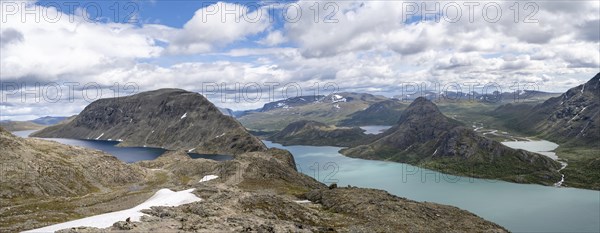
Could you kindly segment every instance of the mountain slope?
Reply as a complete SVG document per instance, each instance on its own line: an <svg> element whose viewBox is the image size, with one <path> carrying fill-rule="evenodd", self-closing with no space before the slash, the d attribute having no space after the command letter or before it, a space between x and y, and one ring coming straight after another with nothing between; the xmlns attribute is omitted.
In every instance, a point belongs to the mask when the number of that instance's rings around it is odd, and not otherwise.
<svg viewBox="0 0 600 233"><path fill-rule="evenodd" d="M587 82L571 89L557 97L551 98L538 105L512 104L503 105L495 109L491 114L502 126L516 131L546 139L561 144L556 153L559 158L568 162L568 166L562 172L565 176L565 186L593 189L600 189L600 144L600 72Z"/></svg>
<svg viewBox="0 0 600 233"><path fill-rule="evenodd" d="M161 89L119 98L100 99L90 104L74 120L55 126L51 126L31 135L35 137L50 137L121 141L120 146L136 146L159 147L174 150L182 149L207 154L238 154L249 151L265 150L264 144L246 131L243 126L231 117L222 115L221 111L200 94L177 89Z"/></svg>
<svg viewBox="0 0 600 233"><path fill-rule="evenodd" d="M371 143L343 150L340 152L348 156L371 159L388 160L413 164L453 174L487 178L500 179L518 182L552 184L560 179L560 175L556 170L560 168L559 164L551 159L541 155L521 150L512 149L490 139L478 135L473 131L460 123L443 115L434 103L424 98L417 98L400 116L397 125L389 129Z"/></svg>
<svg viewBox="0 0 600 233"><path fill-rule="evenodd" d="M6 120L0 121L0 126L4 128L9 131L35 130L41 129L47 126L53 125L61 123L70 117L55 117L48 116L26 121L18 121Z"/></svg>
<svg viewBox="0 0 600 233"><path fill-rule="evenodd" d="M17 137L0 127L0 166L2 170L2 179L0 179L0 199L54 196L68 197L82 195L94 192L110 187L143 181L145 174L139 167L125 164L114 157L103 152L65 145L50 141L35 139L25 139Z"/></svg>
<svg viewBox="0 0 600 233"><path fill-rule="evenodd" d="M545 137L558 142L565 142L583 145L595 144L597 147L600 140L600 73L586 83L573 88L562 94L561 96L552 98L539 105L535 106L527 116L529 122L533 122L534 130Z"/></svg>
<svg viewBox="0 0 600 233"><path fill-rule="evenodd" d="M499 107L492 112L492 115L504 123L505 127L529 134L535 134L552 141L569 144L599 147L600 135L600 86L599 81L600 77L600 73L586 83L570 89L566 92L557 97L553 97L538 105L514 104L508 104Z"/></svg>
<svg viewBox="0 0 600 233"><path fill-rule="evenodd" d="M69 118L70 117L52 116L44 116L46 117L42 117L29 121L31 122L42 125L46 125L46 126L50 125L54 125L59 123Z"/></svg>
<svg viewBox="0 0 600 233"><path fill-rule="evenodd" d="M362 129L355 127L353 128L329 126L320 122L304 120L302 121L293 122L281 131L269 137L268 140L285 145L303 145L326 146L352 146L367 139L368 135L364 134Z"/></svg>
<svg viewBox="0 0 600 233"><path fill-rule="evenodd" d="M340 122L339 125L346 126L353 126L376 125L392 125L396 123L401 112L406 106L398 100L385 100L383 101L374 103L364 110L356 112L350 115L348 119L345 119Z"/></svg>
<svg viewBox="0 0 600 233"><path fill-rule="evenodd" d="M8 121L4 121L0 122L0 126L4 128L9 131L13 131L32 130L37 130L42 129L47 126L35 123L28 121L12 121L6 120Z"/></svg>

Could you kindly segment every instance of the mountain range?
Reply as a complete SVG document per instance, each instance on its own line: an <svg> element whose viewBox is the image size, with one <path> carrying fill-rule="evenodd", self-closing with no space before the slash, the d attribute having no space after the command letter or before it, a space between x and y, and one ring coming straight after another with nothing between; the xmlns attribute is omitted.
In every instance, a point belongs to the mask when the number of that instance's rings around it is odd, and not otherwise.
<svg viewBox="0 0 600 233"><path fill-rule="evenodd" d="M59 123L69 118L70 117L50 116L41 117L33 120L25 121L20 121L6 120L0 121L0 126L10 131L33 130L38 130L50 125L54 125Z"/></svg>
<svg viewBox="0 0 600 233"><path fill-rule="evenodd" d="M275 131L283 129L288 125L293 122L304 120L311 120L324 123L330 125L336 125L342 120L347 118L350 114L367 109L372 104L389 99L387 97L362 93L344 92L324 96L308 97L297 97L265 104L263 108L258 111L251 112L238 118L239 121L250 130L259 131Z"/></svg>
<svg viewBox="0 0 600 233"><path fill-rule="evenodd" d="M79 115L67 119L55 120L46 117L39 123L54 124L37 132L33 136L119 141L121 146L163 147L170 150L154 160L126 164L105 153L33 138L19 138L0 127L0 171L3 178L0 182L0 231L14 232L96 214L111 212L134 206L160 189L191 190L201 201L175 207L151 207L141 211L146 214L140 221L120 221L105 229L84 227L63 230L69 232L169 231L176 227L178 231L187 231L316 232L350 231L365 232L401 231L412 232L506 232L504 228L458 208L432 203L414 202L379 190L323 184L297 171L295 159L288 151L266 147L259 139L251 135L233 116L239 113L248 128L264 130L282 128L268 139L286 144L332 145L349 147L339 152L351 157L408 163L450 174L550 185L561 179L561 164L543 155L510 148L479 134L460 121L441 112L436 104L424 97L415 98L409 106L399 100L362 93L340 93L310 98L297 97L267 104L259 110L241 113L216 107L200 94L178 89L161 89L125 97L97 100L86 107ZM598 74L591 81L538 105L508 105L497 108L494 114L523 114L513 120L530 132L573 145L578 141L592 145L598 133ZM580 164L574 157L569 157L569 166L563 171L568 180L589 179L600 163L598 158ZM334 126L375 123L394 125L382 134L366 136L359 127ZM218 161L190 158L187 152L236 155L232 160ZM215 175L213 181L201 182L207 175Z"/></svg>

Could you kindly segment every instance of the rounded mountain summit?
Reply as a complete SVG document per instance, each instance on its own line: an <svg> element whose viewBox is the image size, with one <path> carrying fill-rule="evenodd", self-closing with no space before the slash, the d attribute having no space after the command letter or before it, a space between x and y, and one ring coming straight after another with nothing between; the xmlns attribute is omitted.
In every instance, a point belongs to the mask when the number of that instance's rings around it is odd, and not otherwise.
<svg viewBox="0 0 600 233"><path fill-rule="evenodd" d="M49 127L31 134L35 137L62 138L121 141L119 146L164 148L171 150L183 150L203 154L227 154L236 155L246 152L267 150L265 145L261 141L250 134L241 124L231 117L223 115L216 106L200 94L179 89L160 89L123 97L100 99L90 104L75 118L65 123Z"/></svg>

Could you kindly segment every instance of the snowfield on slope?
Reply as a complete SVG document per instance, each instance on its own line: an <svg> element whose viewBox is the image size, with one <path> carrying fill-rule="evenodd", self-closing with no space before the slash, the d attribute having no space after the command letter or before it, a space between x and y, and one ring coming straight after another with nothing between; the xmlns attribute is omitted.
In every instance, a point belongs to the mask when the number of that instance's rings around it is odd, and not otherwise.
<svg viewBox="0 0 600 233"><path fill-rule="evenodd" d="M58 230L84 226L87 227L106 228L112 226L115 222L124 221L129 218L133 221L140 221L141 216L146 215L140 211L155 206L168 206L173 207L203 200L191 193L195 190L193 189L189 189L177 192L167 189L159 190L151 197L144 202L132 208L124 210L97 215L58 224L48 226L41 228L25 231L26 233L51 232L59 231ZM209 175L202 178L200 182L211 180L216 178L219 176Z"/></svg>

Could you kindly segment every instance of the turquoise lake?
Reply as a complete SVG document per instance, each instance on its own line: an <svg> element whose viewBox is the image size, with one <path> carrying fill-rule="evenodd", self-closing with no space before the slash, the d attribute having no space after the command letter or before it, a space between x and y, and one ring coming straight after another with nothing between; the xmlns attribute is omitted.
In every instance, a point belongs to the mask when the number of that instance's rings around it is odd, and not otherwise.
<svg viewBox="0 0 600 233"><path fill-rule="evenodd" d="M334 182L342 186L349 185L370 188L383 189L395 195L418 201L424 201L450 205L465 209L493 222L503 226L513 232L600 232L600 191L537 185L511 183L502 181L479 179L449 175L400 163L349 158L338 153L339 147L291 146L284 146L264 140L267 146L280 148L288 150L294 155L298 168L301 172L327 184ZM544 147L548 143L541 143Z"/></svg>

